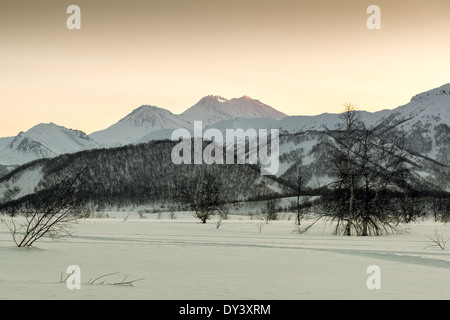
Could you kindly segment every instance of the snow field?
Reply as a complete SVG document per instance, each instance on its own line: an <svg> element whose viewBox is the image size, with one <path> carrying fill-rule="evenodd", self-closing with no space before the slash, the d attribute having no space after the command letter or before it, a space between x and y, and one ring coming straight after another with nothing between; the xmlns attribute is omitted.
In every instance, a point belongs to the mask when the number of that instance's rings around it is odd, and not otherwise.
<svg viewBox="0 0 450 320"><path fill-rule="evenodd" d="M158 300L213 299L217 300L238 299L296 300L313 299L450 299L450 246L445 250L435 247L427 236L434 237L435 227L446 239L450 239L450 226L429 221L408 225L408 233L375 237L345 237L332 235L332 226L320 222L306 234L301 235L291 232L296 228L292 220L272 221L268 224L245 215L233 215L217 229L215 216L205 224L201 224L188 213L177 213L174 221L164 212L158 220L156 214L148 214L142 219L135 213L109 213L110 218L92 218L80 220L75 227L74 236L62 242L40 241L32 248L16 248L5 223L0 223L0 299L145 299ZM81 289L69 290L63 280L68 276L66 270L69 265L78 265L81 271ZM366 273L369 265L379 265L381 289L368 289L366 283L371 274ZM133 286L117 285L126 277L127 281L142 279L133 283ZM104 278L91 284L91 280L109 273L115 273ZM257 226L262 222L263 226L260 233Z"/></svg>

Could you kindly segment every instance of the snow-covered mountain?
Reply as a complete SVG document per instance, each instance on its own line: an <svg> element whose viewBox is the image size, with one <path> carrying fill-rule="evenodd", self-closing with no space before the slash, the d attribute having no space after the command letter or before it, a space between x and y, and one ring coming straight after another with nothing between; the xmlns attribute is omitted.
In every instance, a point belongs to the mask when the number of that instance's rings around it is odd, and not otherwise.
<svg viewBox="0 0 450 320"><path fill-rule="evenodd" d="M174 129L182 127L187 127L191 125L169 111L155 106L144 105L134 110L115 124L103 130L92 133L90 137L96 141L107 147L111 147L135 143L152 132L160 130Z"/></svg>
<svg viewBox="0 0 450 320"><path fill-rule="evenodd" d="M95 148L117 146L169 139L173 130L179 128L193 129L193 121L202 121L204 129L215 127L223 132L227 129L279 129L282 135L293 135L305 132L335 129L340 121L340 115L326 113L315 116L288 116L257 100L245 96L228 100L218 96L207 96L181 114L177 115L165 109L147 105L139 107L113 125L103 130L95 132L88 136L80 131L66 129L53 124L40 124L25 132L21 132L17 137L0 138L0 165L16 165L40 158L53 157L60 154ZM361 120L369 127L388 134L405 134L407 148L411 151L450 166L450 83L437 88L414 96L409 103L394 109L388 109L372 113L364 111L358 111Z"/></svg>
<svg viewBox="0 0 450 320"><path fill-rule="evenodd" d="M0 163L4 165L12 165L23 164L30 161L42 158L48 158L63 154L102 147L82 131L69 129L52 123L46 124L39 124L30 129L26 132L21 132L15 137L10 139L9 143L5 144L0 150Z"/></svg>
<svg viewBox="0 0 450 320"><path fill-rule="evenodd" d="M180 117L191 123L201 120L204 126L213 124L223 120L229 120L237 118L266 118L279 120L287 116L287 115L259 101L246 96L229 100L219 96L214 96L210 95L203 98L193 106L182 113Z"/></svg>
<svg viewBox="0 0 450 320"><path fill-rule="evenodd" d="M229 100L218 96L214 96L210 95L203 98L193 106L188 109L180 115L176 115L167 110L153 106L144 105L134 111L107 129L95 132L89 135L95 140L105 146L109 147L147 142L153 140L166 139L170 138L171 133L174 129L181 128L193 129L193 121L202 121L204 127L221 121L239 118L261 118L278 120L286 117L286 115L267 105L246 96Z"/></svg>

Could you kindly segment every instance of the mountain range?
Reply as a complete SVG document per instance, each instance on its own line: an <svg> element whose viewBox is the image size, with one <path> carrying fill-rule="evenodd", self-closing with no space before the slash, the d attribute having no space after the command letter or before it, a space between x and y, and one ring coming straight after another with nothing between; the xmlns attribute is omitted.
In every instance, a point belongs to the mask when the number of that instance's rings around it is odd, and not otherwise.
<svg viewBox="0 0 450 320"><path fill-rule="evenodd" d="M90 149L114 147L168 138L174 129L181 128L191 129L195 120L201 120L204 125L212 124L221 121L238 118L258 118L281 119L287 116L283 113L278 111L273 108L247 96L230 100L217 96L207 96L178 116L168 110L154 106L144 105L134 110L116 123L107 128L88 135L81 131L64 128L53 123L45 124L39 124L25 132L21 132L15 137L0 138L0 165L21 165L33 160L54 157L66 153L71 153Z"/></svg>
<svg viewBox="0 0 450 320"><path fill-rule="evenodd" d="M321 159L324 151L320 144L329 131L336 129L341 120L340 114L323 114L315 116L288 116L265 104L246 96L230 100L217 96L207 96L178 116L165 109L147 105L141 106L108 128L88 135L80 131L65 128L52 123L38 125L25 132L20 132L16 137L0 138L0 178L0 194L7 194L9 202L33 193L42 186L50 173L72 167L77 163L91 166L90 171L93 195L100 186L109 185L110 196L98 195L103 199L109 199L109 205L114 205L114 199L127 190L128 194L145 196L139 192L153 192L158 199L170 199L174 183L182 176L189 175L188 169L180 169L176 166L160 163L165 159L169 162L173 142L167 142L173 130L179 128L193 129L193 121L202 120L204 128L216 128L222 131L229 129L266 129L275 128L280 130L279 169L276 176L261 177L252 169L244 169L237 165L231 171L228 167L215 169L218 175L227 177L228 183L246 199L252 198L252 189L265 195L284 192L297 169L302 166L309 175L308 186L313 188L328 183ZM408 153L409 163L417 180L433 189L450 190L450 83L440 87L413 96L410 102L397 108L374 112L358 111L359 119L380 136L401 135L405 138L405 148ZM164 179L164 184L155 188L155 180L150 185L136 172L146 172L148 179ZM164 177L157 174L164 171ZM156 190L166 190L163 194Z"/></svg>
<svg viewBox="0 0 450 320"><path fill-rule="evenodd" d="M71 153L90 149L120 146L170 138L172 131L178 128L192 129L194 120L201 120L205 128L209 126L224 130L228 128L252 128L256 129L269 128L278 128L282 132L290 134L314 130L334 129L339 120L339 114L323 114L315 116L289 116L259 101L246 96L229 100L219 96L207 96L179 115L174 114L168 110L154 106L144 105L134 110L116 123L107 128L88 135L81 131L64 128L53 123L37 125L25 132L21 132L15 137L0 138L0 165L20 165L36 159L52 157L67 153ZM450 83L414 96L409 103L394 109L371 113L360 110L360 118L370 127L383 127L402 132L406 134L410 150L447 164L445 146L447 134L446 128L450 123Z"/></svg>

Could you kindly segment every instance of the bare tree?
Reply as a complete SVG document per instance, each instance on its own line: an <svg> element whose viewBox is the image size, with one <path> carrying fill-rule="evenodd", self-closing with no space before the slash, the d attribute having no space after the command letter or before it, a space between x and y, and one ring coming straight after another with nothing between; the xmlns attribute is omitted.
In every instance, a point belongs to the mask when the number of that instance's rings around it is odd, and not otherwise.
<svg viewBox="0 0 450 320"><path fill-rule="evenodd" d="M31 196L27 204L23 210L23 216L11 217L7 225L12 235L13 240L18 247L29 247L42 238L49 238L53 240L62 238L72 234L72 228L79 218L83 217L86 213L85 198L81 188L83 184L83 171L77 173L71 172L44 190L37 193Z"/></svg>
<svg viewBox="0 0 450 320"><path fill-rule="evenodd" d="M338 131L330 134L332 141L326 144L329 151L329 167L330 175L337 178L334 184L334 191L330 194L335 197L335 207L332 213L332 218L336 223L335 234L342 232L349 237L352 229L355 225L356 213L355 198L356 194L357 174L355 166L355 155L359 153L359 145L356 143L357 139L357 134L360 123L358 119L355 106L347 102L344 106L344 111L341 116L342 122Z"/></svg>
<svg viewBox="0 0 450 320"><path fill-rule="evenodd" d="M438 233L437 227L436 229L435 227L435 232L433 237L429 236L427 236L432 242L433 244L426 247L437 247L441 249L441 250L445 250L446 243L450 240L450 239L444 239L443 233Z"/></svg>
<svg viewBox="0 0 450 320"><path fill-rule="evenodd" d="M328 132L327 148L328 174L336 179L322 197L319 218L329 219L336 224L334 233L350 236L354 232L358 235L365 236L372 234L377 235L394 231L399 213L406 209L399 204L407 205L407 203L398 201L409 188L408 183L409 171L405 165L407 160L401 139L393 137L390 141L382 139L369 129L358 119L355 107L350 104L346 104L339 130Z"/></svg>
<svg viewBox="0 0 450 320"><path fill-rule="evenodd" d="M297 177L296 186L295 185L296 197L296 224L300 225L301 224L302 212L302 208L300 200L302 195L303 181L303 176L301 175L301 171L300 173Z"/></svg>
<svg viewBox="0 0 450 320"><path fill-rule="evenodd" d="M357 195L357 208L358 212L357 216L360 235L366 236L370 233L379 234L385 231L394 230L393 219L395 215L404 215L405 210L411 212L411 216L406 222L413 220L412 213L411 202L397 201L404 196L404 190L402 190L406 183L406 179L409 172L405 167L406 157L401 139L393 138L389 141L384 141L375 136L372 131L367 129L363 126L357 143L360 144L360 151L355 157L355 164L359 177ZM398 204L402 204L401 208Z"/></svg>
<svg viewBox="0 0 450 320"><path fill-rule="evenodd" d="M432 209L435 220L435 221L439 221L445 223L449 222L450 220L450 197L447 193L447 197L437 197L433 199L432 204Z"/></svg>
<svg viewBox="0 0 450 320"><path fill-rule="evenodd" d="M293 213L295 213L295 224L301 226L301 221L311 206L310 198L305 195L305 187L307 183L307 178L300 167L299 167L294 183L291 183L291 188L293 189L296 198L295 201L292 201L290 207Z"/></svg>
<svg viewBox="0 0 450 320"><path fill-rule="evenodd" d="M188 181L178 185L180 200L183 204L188 205L190 209L194 211L194 216L201 220L202 223L206 223L210 216L223 211L222 209L226 203L223 199L222 188L221 184L214 175L206 171L202 171L197 177L192 178Z"/></svg>
<svg viewBox="0 0 450 320"><path fill-rule="evenodd" d="M177 219L176 218L176 215L172 210L169 214L169 218L173 220Z"/></svg>
<svg viewBox="0 0 450 320"><path fill-rule="evenodd" d="M215 226L216 224L216 229L219 229L222 224L223 224L223 220L222 216L218 216L220 217L217 219Z"/></svg>
<svg viewBox="0 0 450 320"><path fill-rule="evenodd" d="M351 228L354 219L355 185L356 175L354 171L353 160L355 149L354 151L355 134L357 131L357 124L356 107L351 104L348 103L344 104L345 110L343 117L345 127L344 134L344 140L341 142L343 147L344 157L344 161L343 182L349 193L348 209L347 218L345 229L345 235L350 236Z"/></svg>
<svg viewBox="0 0 450 320"><path fill-rule="evenodd" d="M277 199L272 199L267 201L266 201L264 206L263 211L264 218L266 222L267 223L272 220L278 220L278 214L277 203L278 203Z"/></svg>
<svg viewBox="0 0 450 320"><path fill-rule="evenodd" d="M256 227L259 233L261 233L264 226L264 223L262 222L258 222L256 225Z"/></svg>

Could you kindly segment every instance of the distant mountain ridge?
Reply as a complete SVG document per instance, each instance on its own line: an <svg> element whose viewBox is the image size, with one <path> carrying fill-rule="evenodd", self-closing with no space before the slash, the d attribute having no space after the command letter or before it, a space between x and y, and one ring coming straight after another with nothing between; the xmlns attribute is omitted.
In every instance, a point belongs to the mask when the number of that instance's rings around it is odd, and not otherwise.
<svg viewBox="0 0 450 320"><path fill-rule="evenodd" d="M314 116L289 116L257 100L246 96L230 99L212 95L201 98L196 104L177 115L165 109L149 105L144 105L135 109L116 123L107 128L88 135L81 131L68 129L54 124L40 124L25 132L20 132L16 137L0 138L0 165L19 165L37 159L54 157L61 154L99 148L107 148L131 144L145 143L150 141L170 139L173 130L179 128L193 129L193 121L203 121L203 128L214 127L222 131L228 128L257 129L279 128L282 134L297 134L302 132L332 130L340 121L340 115L326 113ZM413 96L409 103L394 109L375 112L358 111L360 118L369 127L391 134L404 133L409 151L418 153L444 164L450 165L449 155L450 151L450 83Z"/></svg>
<svg viewBox="0 0 450 320"><path fill-rule="evenodd" d="M137 108L114 124L107 128L88 135L81 131L64 128L53 123L46 124L42 123L37 125L25 132L20 132L16 137L0 138L0 165L20 165L37 159L54 157L63 154L98 148L107 148L156 140L166 139L175 128L191 128L193 120L201 120L206 124L217 121L239 117L249 118L255 116L279 119L286 115L269 106L245 96L241 98L228 100L217 96L208 96L203 98L196 104L180 115L176 115L165 109L149 105L143 105Z"/></svg>

